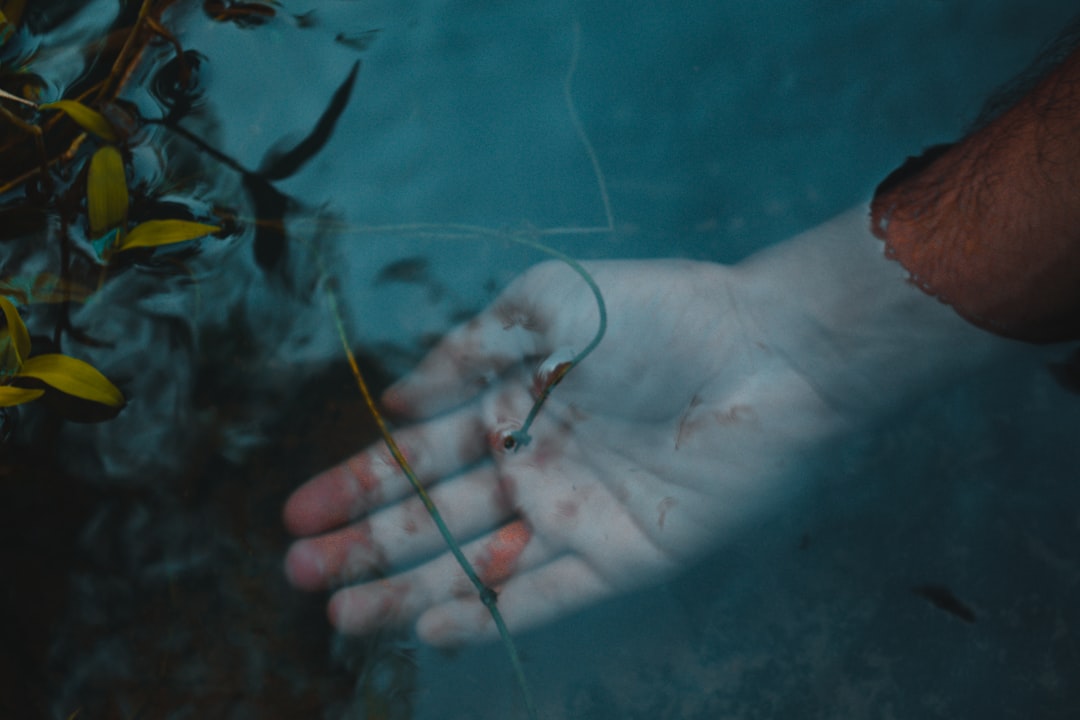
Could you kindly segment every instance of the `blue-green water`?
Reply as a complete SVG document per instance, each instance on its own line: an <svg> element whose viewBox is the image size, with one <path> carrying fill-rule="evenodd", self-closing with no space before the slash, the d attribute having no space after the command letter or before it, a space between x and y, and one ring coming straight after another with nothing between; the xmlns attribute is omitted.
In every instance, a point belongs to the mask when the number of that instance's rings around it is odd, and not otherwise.
<svg viewBox="0 0 1080 720"><path fill-rule="evenodd" d="M538 256L499 239L433 239L399 228L412 223L465 224L498 232L518 228L594 228L606 222L599 188L563 90L580 25L572 100L605 176L617 232L561 235L553 244L576 257L678 256L733 262L866 199L876 183L907 155L960 134L989 92L1024 67L1075 11L1068 2L850 2L486 3L340 2L284 3L278 18L255 29L209 20L196 4L169 17L183 46L204 55L202 130L242 164L255 169L274 144L306 135L357 58L363 62L353 96L325 150L278 188L334 221L317 230L303 213L291 229L332 255L353 342L380 355L393 372L407 371L426 341L483 304ZM806 470L811 490L776 516L666 585L604 604L518 638L543 718L1069 718L1080 705L1080 453L1074 440L1080 405L1040 368L1016 365L973 378L848 443L828 464ZM248 254L220 251L222 274L203 278L206 322L233 306L264 333L253 341L275 375L252 379L248 414L269 414L301 368L343 362L323 303L286 301L279 288L259 282ZM493 643L447 655L416 647L416 718L525 717L501 646ZM85 432L103 448L102 483L184 461L185 441L152 407L135 404L115 422ZM973 624L935 607L911 588L944 585L977 614ZM426 261L423 283L386 282L379 276L390 263L412 258ZM158 423L156 452L133 457L122 449L148 415ZM206 199L240 191L225 170L197 191ZM247 440L242 426L224 443L222 453L242 464ZM324 707L324 717L364 717L360 703ZM371 43L365 49L333 40L337 36ZM73 674L66 701L83 692ZM253 429L251 444L276 441ZM132 91L150 115L152 98Z"/></svg>

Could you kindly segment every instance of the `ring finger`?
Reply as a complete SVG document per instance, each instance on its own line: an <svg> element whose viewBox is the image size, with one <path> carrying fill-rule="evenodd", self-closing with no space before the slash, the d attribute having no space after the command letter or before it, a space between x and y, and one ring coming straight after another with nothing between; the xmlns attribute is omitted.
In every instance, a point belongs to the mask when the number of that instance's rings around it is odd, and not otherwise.
<svg viewBox="0 0 1080 720"><path fill-rule="evenodd" d="M286 571L293 584L305 589L322 589L326 586L387 573L394 568L433 554L446 544L421 498L414 496L384 509L359 522L325 535L301 540L293 544L286 557ZM504 490L494 464L488 463L468 473L436 486L429 494L454 538L467 539L507 521L515 512L511 496Z"/></svg>

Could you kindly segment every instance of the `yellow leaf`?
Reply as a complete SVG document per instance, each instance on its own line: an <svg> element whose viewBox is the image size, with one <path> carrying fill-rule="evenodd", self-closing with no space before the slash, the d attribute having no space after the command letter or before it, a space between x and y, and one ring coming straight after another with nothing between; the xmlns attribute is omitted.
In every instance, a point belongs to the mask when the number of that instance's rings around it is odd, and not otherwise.
<svg viewBox="0 0 1080 720"><path fill-rule="evenodd" d="M126 217L128 208L128 194L122 157L114 146L104 146L95 152L91 160L88 173L87 188L88 210L91 236L96 238L114 227L123 223Z"/></svg>
<svg viewBox="0 0 1080 720"><path fill-rule="evenodd" d="M56 109L65 113L83 129L96 135L108 142L114 143L119 140L113 128L103 115L77 101L71 100L60 100L55 102L40 104L39 109Z"/></svg>
<svg viewBox="0 0 1080 720"><path fill-rule="evenodd" d="M8 407L28 402L41 396L45 391L41 389L21 388L9 386L0 386L0 407Z"/></svg>
<svg viewBox="0 0 1080 720"><path fill-rule="evenodd" d="M26 327L13 304L6 298L0 295L0 305L6 320L5 340L8 347L0 348L0 353L4 354L3 362L5 366L3 369L9 372L16 372L22 365L30 352L30 338ZM10 351L14 351L14 356L7 356Z"/></svg>
<svg viewBox="0 0 1080 720"><path fill-rule="evenodd" d="M140 224L130 230L124 238L118 243L117 250L125 250L136 247L154 247L177 243L198 238L219 231L220 227L191 221L175 220L152 220Z"/></svg>
<svg viewBox="0 0 1080 720"><path fill-rule="evenodd" d="M60 354L46 354L33 357L24 362L18 376L38 379L58 390L70 395L112 407L118 407L124 403L123 395L114 385L97 370L86 362Z"/></svg>

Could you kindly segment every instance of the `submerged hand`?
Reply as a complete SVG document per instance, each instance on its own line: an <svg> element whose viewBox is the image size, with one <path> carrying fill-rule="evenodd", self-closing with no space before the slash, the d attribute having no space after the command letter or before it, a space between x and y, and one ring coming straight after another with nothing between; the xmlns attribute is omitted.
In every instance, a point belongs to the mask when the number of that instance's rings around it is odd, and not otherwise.
<svg viewBox="0 0 1080 720"><path fill-rule="evenodd" d="M384 394L386 408L417 423L394 435L483 581L498 591L498 605L512 631L535 625L612 594L664 577L723 538L768 502L801 453L832 424L831 411L754 326L741 304L745 281L733 267L686 261L610 261L587 265L608 304L609 328L601 344L556 387L531 427L531 444L508 451L505 433L520 428L549 372L587 344L597 330L598 314L594 298L581 278L560 263L544 263L520 277L483 314L449 334L411 374ZM385 447L380 442L298 488L285 507L285 524L298 536L285 562L292 583L308 590L340 585L328 604L331 621L342 631L361 634L387 622L416 620L421 639L438 645L495 636L492 620Z"/></svg>

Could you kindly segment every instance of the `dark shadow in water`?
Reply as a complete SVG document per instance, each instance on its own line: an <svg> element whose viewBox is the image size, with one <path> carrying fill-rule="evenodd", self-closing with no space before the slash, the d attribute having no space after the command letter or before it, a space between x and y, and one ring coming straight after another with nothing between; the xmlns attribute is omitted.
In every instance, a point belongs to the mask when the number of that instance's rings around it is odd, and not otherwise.
<svg viewBox="0 0 1080 720"><path fill-rule="evenodd" d="M329 709L365 704L386 705L386 689L361 672L376 641L336 642L325 615L325 594L303 594L287 586L280 564L289 540L279 519L283 502L301 479L356 451L376 435L345 363L316 375L281 413L269 432L278 441L257 451L241 464L233 464L209 447L175 479L136 488L101 491L57 471L48 448L25 449L4 458L5 503L0 503L0 558L6 573L0 610L7 619L0 627L0 717L65 717L81 708L80 718L166 718L182 711L191 717L321 717ZM218 407L221 426L227 425L232 400L221 403L220 387L203 383L198 401ZM410 664L393 663L399 681L409 685ZM381 378L378 368L367 362L368 377ZM387 707L389 718L404 711Z"/></svg>

